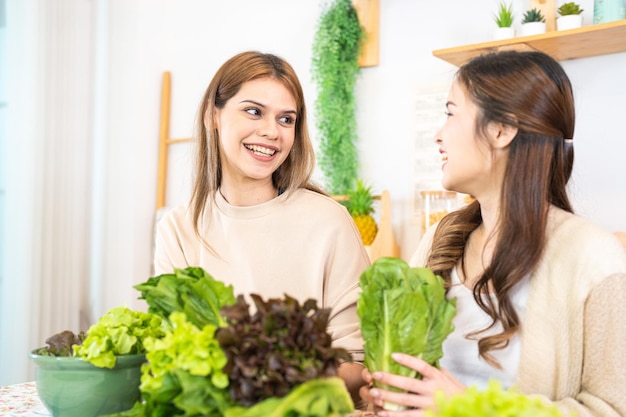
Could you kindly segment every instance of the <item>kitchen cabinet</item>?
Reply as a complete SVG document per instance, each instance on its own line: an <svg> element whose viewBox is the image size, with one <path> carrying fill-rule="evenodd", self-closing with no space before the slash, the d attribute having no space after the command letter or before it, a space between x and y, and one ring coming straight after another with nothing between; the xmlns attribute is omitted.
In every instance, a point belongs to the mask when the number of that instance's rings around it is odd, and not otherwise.
<svg viewBox="0 0 626 417"><path fill-rule="evenodd" d="M530 51L535 50L545 52L560 61L603 55L622 52L626 52L626 19L602 24L589 25L579 28L562 31L552 31L537 35L473 44L437 50L433 51L433 55L454 65L459 66L475 56L488 52L502 50L511 50Z"/></svg>

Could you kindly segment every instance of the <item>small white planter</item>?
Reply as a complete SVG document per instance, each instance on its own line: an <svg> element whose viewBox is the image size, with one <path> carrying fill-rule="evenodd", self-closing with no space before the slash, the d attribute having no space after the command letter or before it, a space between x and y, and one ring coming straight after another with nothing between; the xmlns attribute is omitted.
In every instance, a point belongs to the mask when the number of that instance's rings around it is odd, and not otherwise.
<svg viewBox="0 0 626 417"><path fill-rule="evenodd" d="M567 30L582 27L583 19L582 13L575 15L567 15L558 17L556 21L557 29L559 31L563 30Z"/></svg>
<svg viewBox="0 0 626 417"><path fill-rule="evenodd" d="M496 40L501 40L513 38L515 37L515 29L512 27L497 27L494 31L494 35L493 39Z"/></svg>
<svg viewBox="0 0 626 417"><path fill-rule="evenodd" d="M530 22L521 24L521 36L530 36L535 35L542 34L546 32L546 26L545 22Z"/></svg>

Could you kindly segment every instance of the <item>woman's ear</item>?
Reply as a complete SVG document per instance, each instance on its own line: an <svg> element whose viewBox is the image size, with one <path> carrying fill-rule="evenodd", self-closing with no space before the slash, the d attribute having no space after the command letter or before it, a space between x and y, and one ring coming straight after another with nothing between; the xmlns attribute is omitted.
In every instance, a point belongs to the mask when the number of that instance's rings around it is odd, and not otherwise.
<svg viewBox="0 0 626 417"><path fill-rule="evenodd" d="M518 132L518 128L511 125L498 122L491 122L488 129L490 142L493 148L498 149L503 149L509 146L512 141L516 136Z"/></svg>
<svg viewBox="0 0 626 417"><path fill-rule="evenodd" d="M204 124L207 131L210 130L211 126L219 131L219 113L218 109L214 107L212 110L212 112L207 110L205 113L204 118Z"/></svg>

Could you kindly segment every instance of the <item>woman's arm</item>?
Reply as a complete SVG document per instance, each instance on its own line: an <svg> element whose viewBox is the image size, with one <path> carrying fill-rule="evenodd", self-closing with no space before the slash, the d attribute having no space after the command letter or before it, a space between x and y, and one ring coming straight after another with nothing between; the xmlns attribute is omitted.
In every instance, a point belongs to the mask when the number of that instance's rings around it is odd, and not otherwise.
<svg viewBox="0 0 626 417"><path fill-rule="evenodd" d="M592 291L585 304L584 319L584 337L583 344L584 354L582 376L582 387L575 399L565 399L556 403L565 411L574 410L579 417L587 416L620 417L626 416L626 324L623 319L626 315L626 303L623 298L626 293L626 273L612 275L607 278L597 287Z"/></svg>

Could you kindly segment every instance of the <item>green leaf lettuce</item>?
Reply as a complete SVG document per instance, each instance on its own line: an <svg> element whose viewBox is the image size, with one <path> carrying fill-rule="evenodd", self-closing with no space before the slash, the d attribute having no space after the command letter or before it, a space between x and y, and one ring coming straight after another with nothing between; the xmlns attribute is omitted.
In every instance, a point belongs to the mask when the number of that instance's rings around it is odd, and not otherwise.
<svg viewBox="0 0 626 417"><path fill-rule="evenodd" d="M145 353L144 341L148 339L161 337L164 333L161 317L150 313L131 310L126 307L119 306L111 309L106 313L94 324L88 329L87 336L80 345L72 345L76 355L98 367L113 368L116 362L116 357L120 355Z"/></svg>
<svg viewBox="0 0 626 417"><path fill-rule="evenodd" d="M442 391L436 394L436 409L425 410L424 417L473 417L478 416L545 417L563 417L564 415L555 405L547 402L542 398L528 396L514 389L504 390L499 382L492 380L486 389L481 391L475 386L470 387L464 392L450 396L445 396ZM572 411L571 416L576 415Z"/></svg>
<svg viewBox="0 0 626 417"><path fill-rule="evenodd" d="M400 352L418 357L435 367L443 355L442 346L444 340L454 329L452 321L456 313L455 300L447 300L443 279L427 268L411 267L402 259L390 257L384 257L377 260L363 272L360 278L361 291L357 303L357 313L359 317L364 343L365 357L364 364L371 371L382 371L410 377L422 377L415 371L399 364L390 357L393 352ZM393 387L378 385L386 389L398 391Z"/></svg>
<svg viewBox="0 0 626 417"><path fill-rule="evenodd" d="M219 327L223 327L225 323L220 313L220 308L235 303L235 298L232 285L226 285L222 282L215 279L201 267L189 267L184 269L175 269L173 273L161 275L149 278L146 282L133 286L142 293L139 299L145 299L149 306L148 312L157 314L165 318L169 317L172 312L183 312L191 323L201 329L208 324Z"/></svg>
<svg viewBox="0 0 626 417"><path fill-rule="evenodd" d="M345 387L344 381L338 377L328 377L326 378L318 378L302 383L290 391L288 395L282 398L269 398L251 407L231 407L225 411L224 417L342 417L354 410L354 405Z"/></svg>

